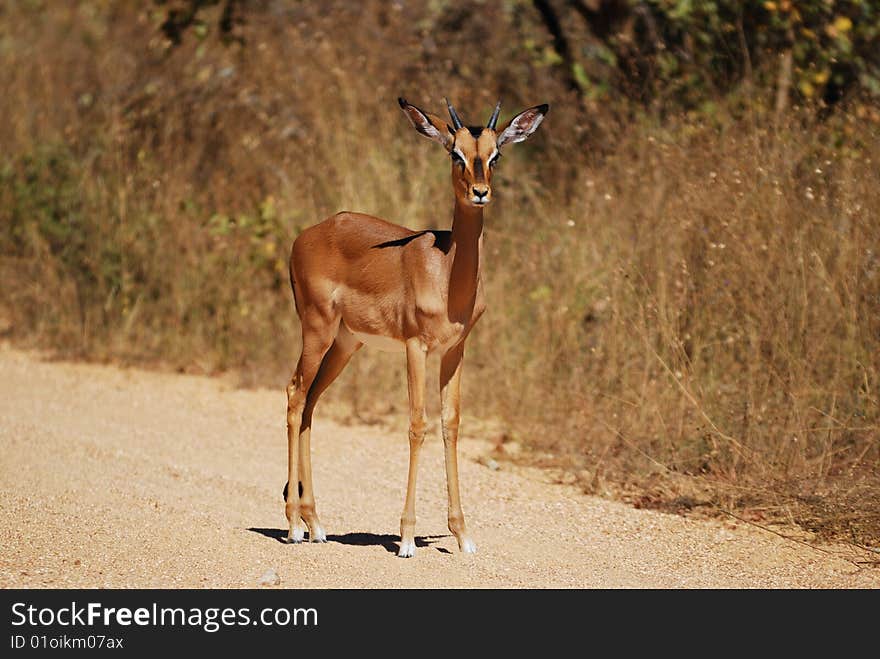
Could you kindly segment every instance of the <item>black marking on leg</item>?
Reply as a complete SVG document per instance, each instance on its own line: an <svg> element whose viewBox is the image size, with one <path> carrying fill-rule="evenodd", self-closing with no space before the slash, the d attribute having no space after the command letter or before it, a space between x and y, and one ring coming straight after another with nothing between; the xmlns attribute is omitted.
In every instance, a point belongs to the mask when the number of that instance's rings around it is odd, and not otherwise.
<svg viewBox="0 0 880 659"><path fill-rule="evenodd" d="M286 503L288 497L289 485L289 480L285 485L283 491L283 499ZM298 487L299 497L301 498L303 494L303 486L302 482L298 482Z"/></svg>

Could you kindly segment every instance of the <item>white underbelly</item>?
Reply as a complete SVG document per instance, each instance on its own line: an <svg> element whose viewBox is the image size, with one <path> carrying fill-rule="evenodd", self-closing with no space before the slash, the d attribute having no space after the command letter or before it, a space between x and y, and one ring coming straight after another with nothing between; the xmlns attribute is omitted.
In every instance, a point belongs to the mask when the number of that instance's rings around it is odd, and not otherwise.
<svg viewBox="0 0 880 659"><path fill-rule="evenodd" d="M367 334L359 332L352 332L353 336L360 342L368 347L387 352L402 352L405 348L405 342L389 337L384 336Z"/></svg>

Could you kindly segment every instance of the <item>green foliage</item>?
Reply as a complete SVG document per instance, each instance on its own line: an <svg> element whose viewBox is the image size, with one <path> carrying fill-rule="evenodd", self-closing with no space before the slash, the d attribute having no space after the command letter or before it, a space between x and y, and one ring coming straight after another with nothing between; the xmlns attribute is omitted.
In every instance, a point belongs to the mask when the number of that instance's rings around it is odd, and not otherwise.
<svg viewBox="0 0 880 659"><path fill-rule="evenodd" d="M621 97L665 111L701 107L706 100L734 91L744 82L766 89L774 87L785 102L792 91L805 100L833 104L850 92L860 90L871 95L880 95L880 57L877 46L880 35L880 5L874 0L780 0L776 1L702 0L599 0L594 2L547 0L535 4L562 66L556 68L571 86L593 99L617 100Z"/></svg>
<svg viewBox="0 0 880 659"><path fill-rule="evenodd" d="M525 55L534 69L553 69L568 86L592 100L618 100L622 97L665 110L700 108L709 99L735 90L741 82L758 83L766 88L783 86L784 97L796 92L803 100L835 103L854 89L880 97L880 4L873 0L540 0L510 0L490 9L483 2L459 3L439 1L413 8L408 18L421 34L436 34L448 44L468 42L466 26L476 22L476 30L504 33L499 57L513 61ZM225 44L245 45L243 26L261 10L233 0L181 0L175 3L153 0L153 21L166 38L169 50L183 46L189 34L198 45L194 51L197 58L203 56L207 39L215 37ZM780 58L784 54L791 54L794 69L780 78ZM464 74L472 71L470 59L458 57L455 64Z"/></svg>
<svg viewBox="0 0 880 659"><path fill-rule="evenodd" d="M793 54L795 87L805 99L822 99L833 103L851 88L859 87L872 94L880 94L880 64L876 43L880 35L880 7L874 0L791 0L742 2L731 0L651 0L630 3L643 35L656 35L657 41L643 40L637 55L657 64L659 84L673 89L684 99L691 102L753 74L766 76L772 80L777 73L777 55L789 51ZM649 12L635 11L647 7Z"/></svg>
<svg viewBox="0 0 880 659"><path fill-rule="evenodd" d="M176 360L186 354L202 354L201 362L219 368L242 363L244 341L257 337L261 350L276 352L291 342L289 331L253 334L252 317L290 311L286 259L291 239L290 218L279 213L276 200L270 195L249 212L207 214L193 199L183 199L171 215L163 213L141 191L152 190L154 170L141 150L137 159L142 166L126 179L111 168L106 155L96 148L90 168L68 145L46 142L10 161L0 172L0 256L16 266L4 275L11 284L1 301L20 326L68 350L99 357L113 354Z"/></svg>
<svg viewBox="0 0 880 659"><path fill-rule="evenodd" d="M46 251L53 258L58 260L64 269L76 282L82 305L92 304L99 281L105 281L110 289L118 285L120 253L117 249L95 249L100 220L90 213L80 193L81 170L69 149L63 144L42 144L34 153L26 155L0 175L0 188L4 189L3 201L8 219L0 248L3 253L21 254L30 250L36 252Z"/></svg>

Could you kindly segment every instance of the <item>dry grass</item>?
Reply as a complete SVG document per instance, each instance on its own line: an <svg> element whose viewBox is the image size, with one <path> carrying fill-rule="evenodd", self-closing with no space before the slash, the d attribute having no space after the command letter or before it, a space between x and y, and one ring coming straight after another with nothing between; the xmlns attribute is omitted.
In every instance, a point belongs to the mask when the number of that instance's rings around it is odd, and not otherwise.
<svg viewBox="0 0 880 659"><path fill-rule="evenodd" d="M298 8L276 17L269 9L246 26L246 46L190 35L179 48L167 49L157 30L160 14L125 3L81 2L36 15L27 2L0 10L0 145L0 311L14 340L92 359L145 363L200 372L239 371L244 383L282 384L297 355L298 332L285 270L289 245L299 230L342 208L370 212L415 228L448 225L451 209L447 162L435 147L409 130L394 101L398 93L431 108L448 93L475 122L502 92L507 116L518 107L548 100L554 105L548 120L531 142L511 148L497 176L497 199L487 216L485 277L490 308L470 340L465 382L465 414L499 420L499 454L513 454L512 443L527 449L524 459L566 469L586 490L621 496L639 505L679 510L730 510L757 520L790 520L825 537L880 544L880 222L880 144L877 109L856 104L821 121L796 111L781 126L767 123L762 96L746 99L750 111L663 119L630 118L577 101L500 35L478 42L482 22L505 21L502 8L450 29L459 41L433 46L403 11L377 9L357 16L359 29L339 34L341 7L322 16ZM366 417L405 409L403 361L363 351L327 397L351 402ZM470 43L468 62L485 59L479 72L446 56Z"/></svg>

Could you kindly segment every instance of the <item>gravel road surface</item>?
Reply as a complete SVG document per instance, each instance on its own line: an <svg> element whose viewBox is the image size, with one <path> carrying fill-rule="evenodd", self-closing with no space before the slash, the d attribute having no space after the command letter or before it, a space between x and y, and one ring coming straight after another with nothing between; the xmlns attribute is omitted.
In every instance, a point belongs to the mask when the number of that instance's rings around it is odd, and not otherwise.
<svg viewBox="0 0 880 659"><path fill-rule="evenodd" d="M575 487L553 483L547 472L505 464L495 471L477 462L489 443L469 436L466 421L460 446L463 502L478 554L461 555L446 527L445 477L440 432L429 434L422 456L417 503L417 555L412 559L397 559L397 534L405 487L408 446L405 432L336 424L318 409L312 440L317 508L330 539L327 544L286 545L281 540L287 531L280 494L286 478L285 397L283 391L237 389L224 379L166 374L103 366L43 361L33 354L2 346L0 356L0 587L260 587L260 578L272 569L280 578L279 588L442 587L649 587L880 587L880 569L856 566L847 547L810 548L748 525L690 519L642 510L580 493Z"/></svg>

